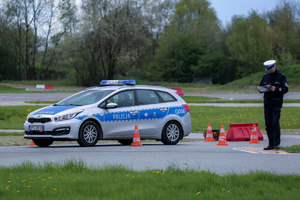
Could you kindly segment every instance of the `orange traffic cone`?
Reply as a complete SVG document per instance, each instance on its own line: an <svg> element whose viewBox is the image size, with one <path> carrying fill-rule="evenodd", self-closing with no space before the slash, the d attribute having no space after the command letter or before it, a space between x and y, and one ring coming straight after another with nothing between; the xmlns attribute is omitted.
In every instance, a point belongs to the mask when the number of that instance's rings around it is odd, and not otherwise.
<svg viewBox="0 0 300 200"><path fill-rule="evenodd" d="M206 134L206 137L205 142L215 142L215 141L213 137L211 124L209 122Z"/></svg>
<svg viewBox="0 0 300 200"><path fill-rule="evenodd" d="M226 141L226 139L224 127L225 126L221 125L220 133L218 143L217 145L220 146L227 146L228 145Z"/></svg>
<svg viewBox="0 0 300 200"><path fill-rule="evenodd" d="M250 139L249 143L258 143L256 144L260 143L258 140L257 131L256 130L256 126L254 123L253 126Z"/></svg>
<svg viewBox="0 0 300 200"><path fill-rule="evenodd" d="M132 142L131 146L144 146L141 144L139 132L138 130L138 127L139 126L135 125L135 129L133 138L133 142Z"/></svg>
<svg viewBox="0 0 300 200"><path fill-rule="evenodd" d="M31 143L30 142L29 146L37 146L32 140Z"/></svg>

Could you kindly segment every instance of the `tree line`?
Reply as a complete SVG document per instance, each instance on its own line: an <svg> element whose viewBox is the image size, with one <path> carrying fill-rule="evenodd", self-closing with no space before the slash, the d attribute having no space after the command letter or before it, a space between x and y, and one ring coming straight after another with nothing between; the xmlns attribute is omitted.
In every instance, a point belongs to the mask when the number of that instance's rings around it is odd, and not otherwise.
<svg viewBox="0 0 300 200"><path fill-rule="evenodd" d="M248 75L263 70L262 62L269 59L276 59L280 65L298 64L300 60L300 8L297 2L289 1L281 1L274 10L263 13L253 11L243 16L234 16L229 24L223 26L215 11L208 0L182 0L175 2L171 0L148 0L144 1L122 0L96 0L82 1L76 4L75 0L3 0L0 4L0 80L71 79L79 85L89 86L97 84L101 79L111 79L129 76L151 81L166 81L189 82L208 79L215 83L225 83Z"/></svg>

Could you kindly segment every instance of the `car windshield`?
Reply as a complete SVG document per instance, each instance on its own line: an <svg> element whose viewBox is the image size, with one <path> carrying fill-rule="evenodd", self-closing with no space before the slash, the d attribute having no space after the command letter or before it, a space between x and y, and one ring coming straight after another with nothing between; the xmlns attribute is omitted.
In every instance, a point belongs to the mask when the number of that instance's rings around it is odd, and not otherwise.
<svg viewBox="0 0 300 200"><path fill-rule="evenodd" d="M55 106L77 106L88 105L93 104L97 102L109 94L113 92L113 90L88 90L75 94L75 95L65 99L60 102L56 104L53 105Z"/></svg>

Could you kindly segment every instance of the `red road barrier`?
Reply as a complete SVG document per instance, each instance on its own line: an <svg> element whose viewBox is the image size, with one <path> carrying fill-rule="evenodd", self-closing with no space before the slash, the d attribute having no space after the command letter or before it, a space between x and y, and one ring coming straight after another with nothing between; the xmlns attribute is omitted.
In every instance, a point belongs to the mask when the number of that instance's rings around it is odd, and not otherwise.
<svg viewBox="0 0 300 200"><path fill-rule="evenodd" d="M226 140L229 141L245 141L250 140L252 129L253 124L255 124L258 138L258 140L263 140L263 136L258 126L258 123L241 123L237 124L230 124L229 130L228 131L226 135Z"/></svg>
<svg viewBox="0 0 300 200"><path fill-rule="evenodd" d="M45 85L45 89L53 89L53 85Z"/></svg>
<svg viewBox="0 0 300 200"><path fill-rule="evenodd" d="M176 90L178 95L183 96L184 94L182 90L182 88L172 88L170 89Z"/></svg>
<svg viewBox="0 0 300 200"><path fill-rule="evenodd" d="M38 84L37 83L36 88L41 89L53 89L53 85L46 85L42 84Z"/></svg>

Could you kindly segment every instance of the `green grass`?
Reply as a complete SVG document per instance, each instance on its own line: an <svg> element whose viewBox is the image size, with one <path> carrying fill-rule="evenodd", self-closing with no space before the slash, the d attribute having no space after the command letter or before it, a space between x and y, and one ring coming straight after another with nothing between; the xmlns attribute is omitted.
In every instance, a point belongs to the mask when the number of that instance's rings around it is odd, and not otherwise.
<svg viewBox="0 0 300 200"><path fill-rule="evenodd" d="M25 103L29 103L40 104L54 104L58 102L59 101L25 101Z"/></svg>
<svg viewBox="0 0 300 200"><path fill-rule="evenodd" d="M230 123L245 123L258 122L260 129L265 129L264 122L264 116L262 107L209 107L191 106L190 112L192 119L192 132L203 132L203 130L206 130L208 123L212 124L213 129L219 129L223 124L227 131ZM0 129L23 129L23 125L25 121L28 114L34 110L35 110L44 106L2 106L0 110ZM283 107L281 114L281 129L300 129L300 107Z"/></svg>
<svg viewBox="0 0 300 200"><path fill-rule="evenodd" d="M183 99L188 103L263 103L263 99L259 99L245 100L225 100L218 98L211 97L197 96L182 96ZM284 103L300 103L300 99L284 99Z"/></svg>
<svg viewBox="0 0 300 200"><path fill-rule="evenodd" d="M278 69L278 71L286 75L288 83L292 86L297 86L299 89L300 78L299 80L300 74L300 64L296 64L298 65L283 66L279 66ZM259 84L260 81L262 77L266 72L262 70L262 71L248 76L234 81L226 85L228 86L232 86L232 87L236 86L240 86L255 85ZM293 89L293 87L290 88Z"/></svg>
<svg viewBox="0 0 300 200"><path fill-rule="evenodd" d="M300 145L293 145L295 146L285 147L281 147L281 149L289 153L300 153Z"/></svg>
<svg viewBox="0 0 300 200"><path fill-rule="evenodd" d="M182 96L183 99L188 103L263 103L263 100L254 100L256 99L250 100L223 100L219 98L208 97L198 96ZM25 103L45 104L53 104L58 102L56 101L25 101ZM284 103L300 103L300 99L286 99L285 98Z"/></svg>
<svg viewBox="0 0 300 200"><path fill-rule="evenodd" d="M25 89L15 88L9 86L3 85L0 84L0 93L26 93L27 91Z"/></svg>
<svg viewBox="0 0 300 200"><path fill-rule="evenodd" d="M28 91L24 89L20 88L16 88L4 85L1 85L0 83L0 93L74 93L79 91L77 90L72 90L60 91L50 90L36 91L34 90Z"/></svg>
<svg viewBox="0 0 300 200"><path fill-rule="evenodd" d="M1 106L0 109L0 129L23 129L24 122L26 121L26 118L29 113L33 111L42 107L44 106Z"/></svg>
<svg viewBox="0 0 300 200"><path fill-rule="evenodd" d="M241 199L296 199L300 194L300 175L279 175L263 172L253 172L243 175L231 174L222 176L205 171L198 172L191 170L179 170L175 168L170 168L165 171L157 170L147 170L145 165L145 171L135 171L124 168L121 165L101 168L88 168L81 162L68 161L63 164L54 164L48 163L42 166L38 166L28 163L18 166L0 168L0 199L101 199L118 200L122 199L126 200L139 199L147 200L160 199L172 200L193 199L220 199L224 200Z"/></svg>
<svg viewBox="0 0 300 200"><path fill-rule="evenodd" d="M0 81L3 83L17 84L26 85L34 86L38 84L53 85L54 87L57 86L65 86L74 87L76 86L75 82L73 82L67 79L63 79L65 80L41 80L25 81L26 80L20 81Z"/></svg>
<svg viewBox="0 0 300 200"><path fill-rule="evenodd" d="M3 136L24 136L24 132L0 132L0 137Z"/></svg>
<svg viewBox="0 0 300 200"><path fill-rule="evenodd" d="M211 123L213 129L219 129L223 124L227 131L230 123L245 123L258 122L260 129L265 130L264 119L264 113L262 107L208 107L194 106L190 106L190 112L192 119L192 132L202 132L207 129L208 123ZM300 107L283 107L281 113L281 120L280 118L281 129L300 129Z"/></svg>

